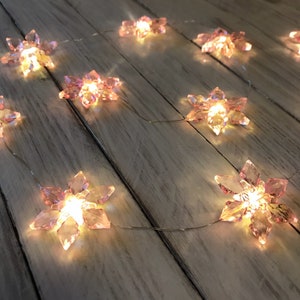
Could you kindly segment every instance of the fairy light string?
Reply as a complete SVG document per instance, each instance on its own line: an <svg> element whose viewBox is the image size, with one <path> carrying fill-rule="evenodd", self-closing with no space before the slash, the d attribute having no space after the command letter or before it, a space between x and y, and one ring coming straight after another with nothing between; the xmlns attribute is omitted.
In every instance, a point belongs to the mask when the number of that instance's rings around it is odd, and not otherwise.
<svg viewBox="0 0 300 300"><path fill-rule="evenodd" d="M233 200L227 201L225 206L222 211L220 217L214 221L205 224L183 227L168 227L146 226L124 225L111 222L108 218L103 207L115 190L115 186L99 186L88 190L89 183L82 171L78 172L68 183L68 188L65 190L59 187L50 186L46 187L42 185L26 161L14 152L2 136L3 142L10 154L18 160L30 173L41 192L43 201L48 208L42 210L30 225L31 230L55 230L64 250L68 250L70 246L74 243L80 234L82 225L86 225L90 229L108 229L112 228L124 230L140 230L162 232L185 232L204 229L221 222L237 222L242 220L242 218L250 218L251 222L249 226L251 232L258 240L260 244L264 245L271 230L272 226L270 222L281 223L288 223L294 231L300 235L300 230L294 225L299 221L289 207L282 203L278 203L278 199L286 192L287 179L270 178L266 183L260 179L260 175L257 169L251 161L246 162L238 176L216 175L215 180L225 194L229 194L233 195Z"/></svg>

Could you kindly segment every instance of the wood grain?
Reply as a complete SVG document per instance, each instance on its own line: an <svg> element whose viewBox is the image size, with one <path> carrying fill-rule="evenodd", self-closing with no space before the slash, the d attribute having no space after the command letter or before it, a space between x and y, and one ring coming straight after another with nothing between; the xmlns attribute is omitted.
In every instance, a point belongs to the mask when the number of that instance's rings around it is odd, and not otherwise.
<svg viewBox="0 0 300 300"><path fill-rule="evenodd" d="M3 197L0 195L0 241L1 245L0 258L1 263L0 266L0 295L8 300L22 299L38 299L33 282L30 275L30 271L24 258L20 245L16 236L10 219L5 207Z"/></svg>
<svg viewBox="0 0 300 300"><path fill-rule="evenodd" d="M66 252L62 249L54 232L32 232L28 227L31 221L44 207L39 195L39 191L27 169L6 151L5 146L1 144L0 176L1 186L16 226L35 281L42 299L186 299L200 299L199 295L190 284L170 253L156 233L147 231L122 231L117 229L93 231L84 230L74 245ZM80 169L84 171L90 181L92 187L101 184L113 184L116 188L116 193L104 208L112 222L122 224L150 225L124 185L86 131L78 123L65 102L58 100L58 89L45 72L44 78L39 75L27 80L22 79L12 66L1 67L0 78L2 92L8 99L8 105L23 114L24 118L22 124L15 128L8 128L6 134L9 145L26 160L43 185L56 185L66 189L68 180ZM0 20L6 27L5 33L1 31L1 42L8 36L19 36L5 13L1 10ZM7 296L14 292L7 286ZM22 280L22 274L14 274L18 277ZM1 53L6 50L1 44Z"/></svg>
<svg viewBox="0 0 300 300"><path fill-rule="evenodd" d="M297 29L297 14L293 8L299 4L295 3L289 10L284 13L271 9L268 4L261 1L253 1L249 4L245 5L246 1L220 1L190 0L186 2L178 1L165 1L139 0L134 2L141 3L156 15L167 17L171 25L181 32L189 39L195 39L198 33L205 32L211 32L218 27L222 27L230 32L237 31L246 31L246 36L253 45L252 55L237 55L231 59L221 58L217 58L230 68L229 69L245 80L250 81L261 94L273 101L293 116L299 120L300 114L299 98L296 96L299 92L299 57L293 52L283 46L290 31Z"/></svg>
<svg viewBox="0 0 300 300"><path fill-rule="evenodd" d="M107 103L101 106L101 112L80 110L95 135L104 146L106 153L117 166L141 203L155 222L162 226L187 226L211 221L217 219L227 197L221 194L213 180L216 173L233 174L249 156L256 158L264 176L293 176L294 183L288 200L299 213L296 196L299 192L297 172L299 148L297 121L252 90L254 100L247 113L254 122L254 131L236 130L220 142L208 130L201 126L194 128L187 123L169 124L147 124L118 103ZM225 91L233 94L247 92L247 86L238 77L234 76L220 64L209 58L208 64L199 71L192 54L198 50L190 41L171 30L169 43L159 42L142 47L131 41L120 40L115 32L104 35L92 35L97 31L114 28L126 17L143 15L146 11L131 1L72 1L73 8L62 1L30 1L31 5L15 8L18 1L2 1L24 33L35 27L43 38L65 41L55 55L57 66L52 75L61 83L65 74L80 75L94 69L102 73L121 77L130 102L142 113L150 118L179 118L184 111L179 99L191 92L207 92L221 81ZM165 234L176 255L181 258L186 273L201 293L208 299L254 299L295 299L299 297L300 282L295 262L299 260L299 238L288 225L275 226L267 248L258 248L245 223L234 224L220 223L200 231ZM65 157L52 157L60 148L50 152L44 148L48 136L52 138L54 129L61 142L60 131L67 132L68 143L62 143L70 163L82 163L91 175L100 153L77 132L72 129L77 128L70 116L61 122L62 115L55 115L55 126L45 125L46 137L33 135L32 142L38 144L39 153L46 153L51 157L35 162L29 156L33 149L26 149L24 154L32 166L39 169L42 164L53 170L44 178L53 177L64 168L71 169L64 161ZM133 286L124 281L124 275L128 269L128 260L139 256L134 250L137 245L150 245L149 241L140 242L143 232L129 232L122 240L128 247L122 259L118 260L120 252L106 252L115 241L114 237L100 236L98 244L92 243L88 253L100 260L98 251L106 254L104 261L114 268L126 285L117 295L112 292L120 288L115 277L107 271L105 275L112 290L102 284L103 295L112 295L116 298L130 296L129 291ZM145 298L163 298L160 293L163 283L157 288L156 295L151 294L150 286L147 294L144 281L147 277L144 273L144 267L138 259L133 268L136 276L138 263L144 292L130 292ZM94 269L89 265L78 280L72 272L84 271L77 265L67 273L59 269L59 277L71 276L76 285L83 275L93 273ZM115 219L124 224L137 224L139 218L129 209ZM52 83L47 84L47 99L52 98L51 104L59 111L65 106L55 98ZM81 285L85 292L90 288L92 297L98 280L89 281L84 280ZM59 287L54 292L44 287L46 279L57 282L52 273L39 281L49 294L58 296ZM39 99L46 88L39 83L34 90L35 99ZM66 177L64 169L61 179L51 178L62 186ZM56 265L55 258L51 257L44 264ZM67 291L64 296L75 295L76 291ZM42 271L34 265L33 269L39 275ZM282 118L281 127L273 120ZM113 208L114 214L120 212L120 207ZM116 180L108 170L110 181ZM108 246L100 242L107 238ZM173 271L167 269L165 278ZM172 299L180 294L174 291ZM25 145L18 141L21 150ZM155 257L163 250L158 248ZM125 263L118 266L116 260ZM151 272L147 278L153 280ZM10 74L6 69L5 76Z"/></svg>

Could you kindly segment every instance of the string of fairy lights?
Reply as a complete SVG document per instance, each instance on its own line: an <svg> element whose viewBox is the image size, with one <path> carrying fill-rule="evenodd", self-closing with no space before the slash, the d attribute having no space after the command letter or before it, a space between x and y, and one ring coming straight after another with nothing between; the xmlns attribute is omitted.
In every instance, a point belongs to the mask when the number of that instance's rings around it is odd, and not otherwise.
<svg viewBox="0 0 300 300"><path fill-rule="evenodd" d="M21 114L6 107L4 97L0 95L0 137L7 149L30 173L41 192L41 198L46 206L30 224L30 229L37 230L55 231L64 250L68 250L80 235L82 226L92 229L108 229L112 227L126 230L149 230L171 232L183 232L205 228L222 221L231 222L237 222L248 218L250 222L249 228L251 232L258 240L261 245L265 245L273 223L288 223L300 234L299 230L295 226L298 220L290 208L279 200L287 190L288 179L270 178L266 181L261 179L259 169L248 159L238 175L216 175L214 179L224 193L230 195L230 199L226 203L218 219L210 223L189 227L177 228L142 226L128 226L111 223L105 211L105 203L115 191L115 186L100 186L92 187L82 171L78 172L68 183L66 189L53 186L43 186L26 161L11 149L5 138L5 127L18 124L22 118ZM247 126L250 121L244 113L248 99L244 97L227 97L219 87L214 88L208 96L188 94L185 99L191 107L191 111L181 118L172 120L152 120L139 113L137 109L128 101L128 96L122 88L123 81L116 77L106 77L93 70L81 77L67 75L64 79L64 88L59 94L59 98L78 102L87 110L91 110L103 101L120 101L137 116L148 123L197 122L205 122L210 129L218 136L224 132L228 126L236 125ZM26 35L24 40L13 38L6 38L10 51L0 58L3 64L18 64L24 77L29 77L31 73L43 68L51 69L55 67L51 57L58 43L54 41L41 41L36 31L32 30ZM203 53L212 53L218 56L232 57L236 51L241 52L251 51L252 45L246 40L244 32L230 33L220 27L210 33L200 33L193 42L199 45ZM137 20L129 20L123 21L119 29L119 34L121 38L134 37L143 42L149 35L166 34L167 18L157 18L153 19L144 16ZM292 31L289 36L292 42L300 45L300 31Z"/></svg>

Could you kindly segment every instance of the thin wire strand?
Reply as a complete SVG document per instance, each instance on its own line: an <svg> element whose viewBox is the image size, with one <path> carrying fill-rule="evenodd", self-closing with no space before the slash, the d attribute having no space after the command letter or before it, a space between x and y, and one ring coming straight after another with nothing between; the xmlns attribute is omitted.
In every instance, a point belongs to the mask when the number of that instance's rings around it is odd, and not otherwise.
<svg viewBox="0 0 300 300"><path fill-rule="evenodd" d="M27 162L25 160L12 150L12 149L7 143L4 137L2 137L3 142L6 148L12 156L13 156L20 162L21 162L30 173L33 179L39 188L40 190L43 186L42 185Z"/></svg>
<svg viewBox="0 0 300 300"><path fill-rule="evenodd" d="M111 223L112 227L127 230L146 230L150 231L167 232L184 232L189 231L202 229L213 225L221 221L219 218L218 220L217 220L213 222L197 226L180 228L176 228L160 227L139 226L125 226L117 224Z"/></svg>

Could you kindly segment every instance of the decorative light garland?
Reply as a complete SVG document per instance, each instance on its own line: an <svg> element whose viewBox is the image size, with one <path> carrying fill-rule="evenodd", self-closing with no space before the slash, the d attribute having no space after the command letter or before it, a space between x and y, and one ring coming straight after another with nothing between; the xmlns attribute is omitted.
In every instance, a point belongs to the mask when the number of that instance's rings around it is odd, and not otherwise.
<svg viewBox="0 0 300 300"><path fill-rule="evenodd" d="M113 77L105 77L98 74L94 69L81 78L73 76L65 76L65 86L64 90L59 93L59 99L69 99L73 100L78 99L83 106L87 109L98 104L99 101L113 101L118 100L118 95L117 93L122 84L119 78Z"/></svg>
<svg viewBox="0 0 300 300"><path fill-rule="evenodd" d="M216 87L215 89L210 92L208 99L201 95L196 96L194 95L188 95L187 99L193 107L190 113L186 116L186 120L191 122L195 122L199 121L206 120L208 125L213 131L217 135L225 131L227 125L248 125L250 121L245 115L242 111L245 107L247 102L247 97L235 98L226 98L225 94L220 88Z"/></svg>
<svg viewBox="0 0 300 300"><path fill-rule="evenodd" d="M105 229L110 228L110 223L104 210L102 209L101 204L105 203L113 193L115 190L115 186L99 186L92 190L88 190L89 183L81 170L80 172L75 175L73 179L68 182L68 189L64 191L58 187L41 187L42 198L44 202L49 208L41 211L30 225L31 230L51 230L55 228L57 231L57 235L64 249L67 250L75 241L79 235L81 226L85 225L90 229Z"/></svg>
<svg viewBox="0 0 300 300"><path fill-rule="evenodd" d="M241 32L234 32L230 34L224 29L218 28L212 33L200 33L194 41L201 46L202 52L209 53L214 52L218 55L222 55L230 58L234 54L235 50L242 51L249 51L253 48L251 44L245 40L245 32L239 31Z"/></svg>
<svg viewBox="0 0 300 300"><path fill-rule="evenodd" d="M259 241L263 246L266 242L269 234L272 228L272 222L281 223L296 223L298 220L290 208L286 205L282 203L279 203L279 199L285 194L288 182L286 179L270 178L265 182L260 178L260 174L255 165L248 159L239 174L240 175L224 175L226 176L216 175L215 180L225 194L233 194L233 200L227 201L220 217L221 221L235 222L240 221L244 218L250 219L250 224L249 226L252 233Z"/></svg>
<svg viewBox="0 0 300 300"><path fill-rule="evenodd" d="M0 138L3 138L4 136L4 129L6 126L10 126L15 125L21 120L21 115L19 112L13 111L7 108L5 108L4 98L1 94L0 99Z"/></svg>
<svg viewBox="0 0 300 300"><path fill-rule="evenodd" d="M38 70L42 67L53 68L54 65L49 55L51 55L53 51L57 46L57 42L53 41L50 42L46 41L41 42L39 36L33 28L25 37L25 41L20 39L7 37L6 40L10 51L0 58L3 64L12 64L19 63L24 77L27 77L30 72L34 72Z"/></svg>
<svg viewBox="0 0 300 300"><path fill-rule="evenodd" d="M147 16L142 16L142 17L137 20L138 21L131 20L127 20L123 21L121 26L119 29L119 35L122 37L128 37L133 36L137 38L138 40L142 40L152 34L164 34L166 33L166 29L167 19L163 17L164 18L154 18L152 19Z"/></svg>

